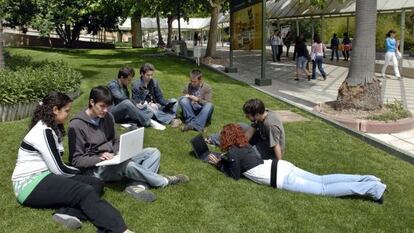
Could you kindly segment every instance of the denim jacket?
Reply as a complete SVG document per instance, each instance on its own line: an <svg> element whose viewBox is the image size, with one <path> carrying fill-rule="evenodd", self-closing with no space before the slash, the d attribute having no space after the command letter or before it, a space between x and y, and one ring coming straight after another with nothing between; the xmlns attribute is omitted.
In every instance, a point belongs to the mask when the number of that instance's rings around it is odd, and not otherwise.
<svg viewBox="0 0 414 233"><path fill-rule="evenodd" d="M144 82L141 77L133 83L132 92L132 99L137 103L141 103L145 101L150 94L152 95L153 99L152 101L159 104L163 106L167 104L168 103L164 98L158 82L157 80L151 79L149 83L148 84L147 88L144 87Z"/></svg>
<svg viewBox="0 0 414 233"><path fill-rule="evenodd" d="M107 86L110 91L111 92L113 101L113 105L117 105L118 104L124 100L129 98L130 95L127 87L120 86L117 79L114 80L110 81Z"/></svg>

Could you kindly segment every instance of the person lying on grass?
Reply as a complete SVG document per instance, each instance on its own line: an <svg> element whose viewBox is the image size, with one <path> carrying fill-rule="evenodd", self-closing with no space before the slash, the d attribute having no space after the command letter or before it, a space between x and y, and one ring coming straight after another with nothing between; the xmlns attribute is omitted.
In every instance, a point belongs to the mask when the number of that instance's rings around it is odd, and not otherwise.
<svg viewBox="0 0 414 233"><path fill-rule="evenodd" d="M13 186L18 202L24 206L35 208L50 208L57 209L53 216L53 220L71 229L81 228L81 220L89 220L98 228L98 232L129 232L120 213L105 200L99 199L103 191L103 184L99 179L87 176L79 175L80 171L76 168L65 165L62 160L63 150L62 140L65 133L64 124L69 115L72 101L66 94L53 92L46 96L36 108L29 127L29 131L23 140L18 151L18 157L12 177Z"/></svg>
<svg viewBox="0 0 414 233"><path fill-rule="evenodd" d="M380 179L372 175L354 175L342 174L316 175L299 168L287 161L283 160L263 160L257 152L252 147L249 143L240 125L236 124L229 124L224 126L220 134L220 147L223 152L227 152L225 158L219 158L213 155L209 155L209 162L217 167L227 175L237 180L243 175L245 177L259 184L270 185L278 189L296 192L307 193L317 195L338 197L351 195L366 196L370 197L379 204L383 204L383 195L387 186L382 183Z"/></svg>

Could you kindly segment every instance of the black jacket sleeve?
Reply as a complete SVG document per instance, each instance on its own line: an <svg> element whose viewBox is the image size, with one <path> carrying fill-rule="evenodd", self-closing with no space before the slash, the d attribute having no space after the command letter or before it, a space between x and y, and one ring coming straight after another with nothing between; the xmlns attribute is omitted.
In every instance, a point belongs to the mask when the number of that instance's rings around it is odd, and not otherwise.
<svg viewBox="0 0 414 233"><path fill-rule="evenodd" d="M217 167L228 176L231 177L236 180L239 180L241 176L241 172L240 161L237 156L232 155L231 153L227 153L227 159L225 159L223 158L219 163Z"/></svg>

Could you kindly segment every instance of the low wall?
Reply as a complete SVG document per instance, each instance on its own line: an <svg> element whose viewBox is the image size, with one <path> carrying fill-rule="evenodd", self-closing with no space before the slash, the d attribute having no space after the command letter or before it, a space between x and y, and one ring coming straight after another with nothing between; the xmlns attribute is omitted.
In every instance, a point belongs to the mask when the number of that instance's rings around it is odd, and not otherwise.
<svg viewBox="0 0 414 233"><path fill-rule="evenodd" d="M25 47L40 46L45 47L64 48L64 44L62 39L58 38L53 38L34 36L30 35L18 34L8 33L4 33L5 46L20 47ZM94 42L83 41L79 41L75 43L75 48L92 49L111 49L116 48L114 44Z"/></svg>

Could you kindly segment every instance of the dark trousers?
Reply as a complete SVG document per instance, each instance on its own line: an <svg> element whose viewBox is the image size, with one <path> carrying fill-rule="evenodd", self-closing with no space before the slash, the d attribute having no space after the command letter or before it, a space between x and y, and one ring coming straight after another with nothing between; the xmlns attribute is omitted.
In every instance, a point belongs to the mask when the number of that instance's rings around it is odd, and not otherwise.
<svg viewBox="0 0 414 233"><path fill-rule="evenodd" d="M350 54L348 50L344 51L346 50L342 51L343 57L344 55L344 60L349 60Z"/></svg>
<svg viewBox="0 0 414 233"><path fill-rule="evenodd" d="M338 47L336 46L332 46L331 60L335 59L334 58L334 55L336 55L336 59L339 60L339 58Z"/></svg>
<svg viewBox="0 0 414 233"><path fill-rule="evenodd" d="M107 202L99 197L103 189L103 184L98 178L79 175L69 178L62 176L51 174L43 179L35 188L23 203L24 206L35 208L51 208L58 209L55 213L62 213L77 217L82 220L89 220L98 228L98 232L123 232L127 229L123 219L119 212Z"/></svg>
<svg viewBox="0 0 414 233"><path fill-rule="evenodd" d="M280 58L282 54L283 50L283 45L278 45L277 62L278 61L280 61Z"/></svg>

